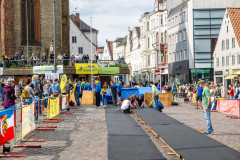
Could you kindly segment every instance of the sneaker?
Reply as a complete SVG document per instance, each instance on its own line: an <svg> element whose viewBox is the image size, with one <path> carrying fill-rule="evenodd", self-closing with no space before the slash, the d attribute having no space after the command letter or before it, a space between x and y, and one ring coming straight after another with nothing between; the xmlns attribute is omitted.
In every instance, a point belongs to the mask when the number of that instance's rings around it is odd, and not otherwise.
<svg viewBox="0 0 240 160"><path fill-rule="evenodd" d="M211 133L206 132L202 133L205 135L209 135Z"/></svg>

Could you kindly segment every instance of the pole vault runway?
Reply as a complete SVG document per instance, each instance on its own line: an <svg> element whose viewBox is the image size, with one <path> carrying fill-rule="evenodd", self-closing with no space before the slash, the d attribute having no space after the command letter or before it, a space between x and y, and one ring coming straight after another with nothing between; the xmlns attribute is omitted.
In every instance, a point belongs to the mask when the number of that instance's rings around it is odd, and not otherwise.
<svg viewBox="0 0 240 160"><path fill-rule="evenodd" d="M190 160L194 159L195 160L240 160L240 153L209 137L204 135L201 133L170 117L163 113L161 113L153 109L148 109L137 109L133 111L163 139L163 140L185 159Z"/></svg>
<svg viewBox="0 0 240 160"><path fill-rule="evenodd" d="M125 114L118 112L117 113L117 108L110 107L106 109L106 117L108 132L108 159L111 160L165 160L165 159L151 140L150 138L137 123L133 119L129 114Z"/></svg>

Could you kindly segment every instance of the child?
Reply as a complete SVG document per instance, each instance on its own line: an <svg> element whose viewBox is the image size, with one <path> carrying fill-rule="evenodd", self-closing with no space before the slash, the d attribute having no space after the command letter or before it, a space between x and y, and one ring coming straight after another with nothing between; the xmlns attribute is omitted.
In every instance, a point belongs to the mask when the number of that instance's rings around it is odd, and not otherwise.
<svg viewBox="0 0 240 160"><path fill-rule="evenodd" d="M108 86L104 85L102 91L102 99L103 107L107 107L107 101L106 103L107 93L107 87Z"/></svg>
<svg viewBox="0 0 240 160"><path fill-rule="evenodd" d="M38 118L38 98L39 92L37 91L33 94L35 95L32 99L32 100L35 104L35 119L37 122Z"/></svg>

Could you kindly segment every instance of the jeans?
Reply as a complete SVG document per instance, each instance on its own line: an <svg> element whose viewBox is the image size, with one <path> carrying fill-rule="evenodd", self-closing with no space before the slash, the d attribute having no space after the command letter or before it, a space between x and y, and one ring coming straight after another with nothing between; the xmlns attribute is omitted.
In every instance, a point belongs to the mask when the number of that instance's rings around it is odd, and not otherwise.
<svg viewBox="0 0 240 160"><path fill-rule="evenodd" d="M102 101L103 105L107 105L106 98L106 96L103 96Z"/></svg>
<svg viewBox="0 0 240 160"><path fill-rule="evenodd" d="M32 102L32 97L27 98L29 99L25 99L25 103L26 105L30 105Z"/></svg>
<svg viewBox="0 0 240 160"><path fill-rule="evenodd" d="M176 101L177 99L177 92L173 92L173 100Z"/></svg>
<svg viewBox="0 0 240 160"><path fill-rule="evenodd" d="M47 108L48 102L48 98L46 97L49 97L49 94L43 94L43 97L47 99L44 99L44 108Z"/></svg>
<svg viewBox="0 0 240 160"><path fill-rule="evenodd" d="M155 95L154 98L154 104L153 108L154 108L159 111L160 111L160 109L158 105L159 95Z"/></svg>
<svg viewBox="0 0 240 160"><path fill-rule="evenodd" d="M37 122L38 118L38 108L39 102L40 101L36 100L35 105L35 119ZM39 112L40 114L40 111Z"/></svg>
<svg viewBox="0 0 240 160"><path fill-rule="evenodd" d="M42 114L42 100L39 100L39 114ZM43 94L41 93L39 93L38 98L41 99L43 98Z"/></svg>
<svg viewBox="0 0 240 160"><path fill-rule="evenodd" d="M75 100L77 104L77 106L80 106L79 95L79 93L75 93L74 96L75 94Z"/></svg>
<svg viewBox="0 0 240 160"><path fill-rule="evenodd" d="M117 105L118 102L117 97L117 93L112 93L112 96L113 104Z"/></svg>
<svg viewBox="0 0 240 160"><path fill-rule="evenodd" d="M100 92L95 92L96 100L96 106L99 107L100 105Z"/></svg>
<svg viewBox="0 0 240 160"><path fill-rule="evenodd" d="M207 106L204 106L205 118L207 122L207 133L213 133L213 127L212 129L211 119L210 114L211 116L211 110L210 109L206 110Z"/></svg>
<svg viewBox="0 0 240 160"><path fill-rule="evenodd" d="M217 100L214 100L212 110L216 110L217 104Z"/></svg>
<svg viewBox="0 0 240 160"><path fill-rule="evenodd" d="M2 102L2 93L0 93L0 99Z"/></svg>
<svg viewBox="0 0 240 160"><path fill-rule="evenodd" d="M233 99L233 96L229 96L229 99Z"/></svg>

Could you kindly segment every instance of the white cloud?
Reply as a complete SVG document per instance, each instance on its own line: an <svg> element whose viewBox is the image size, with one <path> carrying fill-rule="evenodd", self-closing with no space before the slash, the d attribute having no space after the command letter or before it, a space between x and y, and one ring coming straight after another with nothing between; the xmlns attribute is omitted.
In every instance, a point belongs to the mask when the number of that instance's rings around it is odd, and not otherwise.
<svg viewBox="0 0 240 160"><path fill-rule="evenodd" d="M75 8L78 7L76 11L80 13L80 17L88 24L90 24L90 16L94 17L93 18L93 27L99 30L99 46L103 46L106 39L110 40L114 40L118 37L124 37L127 33L128 27L139 26L138 20L140 16L144 13L148 11L152 11L154 8L154 0L70 0L70 14L75 13Z"/></svg>

